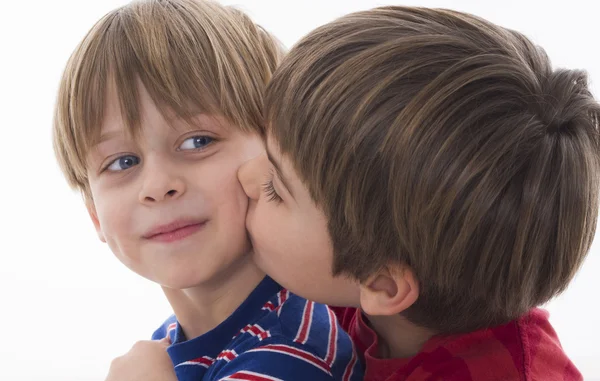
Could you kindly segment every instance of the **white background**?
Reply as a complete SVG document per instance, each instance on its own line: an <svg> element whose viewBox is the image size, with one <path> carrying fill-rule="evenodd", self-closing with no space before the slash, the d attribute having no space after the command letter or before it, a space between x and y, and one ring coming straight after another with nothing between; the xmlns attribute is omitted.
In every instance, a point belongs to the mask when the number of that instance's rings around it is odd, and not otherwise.
<svg viewBox="0 0 600 381"><path fill-rule="evenodd" d="M55 163L51 146L51 118L58 81L65 63L77 43L99 17L125 1L16 0L1 2L0 7L0 330L0 380L23 380L72 381L103 380L111 359L127 350L135 340L147 338L171 311L158 287L130 272L115 259L107 248L98 241L78 194L69 190ZM595 95L600 95L600 70L598 6L595 1L572 0L563 2L522 0L516 1L421 0L402 2L406 5L442 6L470 12L523 32L545 48L556 66L588 69ZM600 240L596 240L595 246L575 281L565 293L549 305L552 320L566 350L588 380L600 380L600 340L598 294L600 287ZM313 28L347 12L395 3L391 1L286 1L237 0L237 4L289 46Z"/></svg>

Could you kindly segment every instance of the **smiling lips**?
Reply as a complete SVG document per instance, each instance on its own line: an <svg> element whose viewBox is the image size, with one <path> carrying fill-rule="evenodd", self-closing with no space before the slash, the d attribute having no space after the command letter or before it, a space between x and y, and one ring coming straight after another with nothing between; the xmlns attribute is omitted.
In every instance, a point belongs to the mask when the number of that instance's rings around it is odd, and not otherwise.
<svg viewBox="0 0 600 381"><path fill-rule="evenodd" d="M206 221L204 220L179 220L174 222L154 228L144 235L143 238L154 241L167 243L181 240L199 231L205 225Z"/></svg>

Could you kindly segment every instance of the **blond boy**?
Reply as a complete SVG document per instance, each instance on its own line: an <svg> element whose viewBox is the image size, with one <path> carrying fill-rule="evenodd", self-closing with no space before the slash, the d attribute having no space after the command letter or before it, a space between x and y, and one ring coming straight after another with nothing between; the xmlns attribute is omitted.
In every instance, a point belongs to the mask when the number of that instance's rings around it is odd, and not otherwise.
<svg viewBox="0 0 600 381"><path fill-rule="evenodd" d="M203 0L136 1L107 14L95 25L70 57L59 88L54 127L54 144L60 166L71 185L81 191L98 236L129 269L161 286L175 313L154 333L153 339L162 340L173 366L161 376L183 380L253 379L316 380L361 379L361 371L348 336L339 328L333 313L327 306L310 302L283 289L255 265L244 225L248 201L236 176L241 164L263 152L262 94L281 56L281 49L272 37L239 11ZM135 379L127 374L120 379Z"/></svg>

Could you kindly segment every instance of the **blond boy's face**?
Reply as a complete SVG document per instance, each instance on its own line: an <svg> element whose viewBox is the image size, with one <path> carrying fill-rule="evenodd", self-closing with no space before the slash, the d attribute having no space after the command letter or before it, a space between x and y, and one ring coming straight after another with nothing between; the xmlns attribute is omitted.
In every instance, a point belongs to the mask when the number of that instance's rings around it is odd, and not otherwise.
<svg viewBox="0 0 600 381"><path fill-rule="evenodd" d="M247 227L253 245L255 262L264 271L280 284L294 293L311 300L336 306L359 306L359 291L357 283L342 276L332 277L333 250L327 227L327 221L325 216L312 200L307 189L301 181L288 160L280 154L275 143L269 138L267 142L268 155L261 155L248 162L240 169L238 176L250 201L247 219Z"/></svg>
<svg viewBox="0 0 600 381"><path fill-rule="evenodd" d="M179 289L191 287L219 279L251 250L245 228L245 218L248 200L239 183L236 174L241 164L263 152L263 146L260 137L244 133L221 118L199 115L192 125L179 120L166 120L155 105L144 87L140 86L140 99L142 127L140 135L134 140L128 139L115 95L109 97L102 132L102 142L90 153L88 171L93 203L89 203L88 208L101 239L106 241L118 259L136 273L164 286Z"/></svg>

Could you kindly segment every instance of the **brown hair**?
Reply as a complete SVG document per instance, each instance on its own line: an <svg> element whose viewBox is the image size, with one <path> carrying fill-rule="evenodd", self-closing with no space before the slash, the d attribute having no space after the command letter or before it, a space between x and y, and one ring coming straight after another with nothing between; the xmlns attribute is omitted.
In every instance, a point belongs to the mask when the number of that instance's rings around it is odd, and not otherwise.
<svg viewBox="0 0 600 381"><path fill-rule="evenodd" d="M325 211L334 248L334 274L345 273L362 280L389 264L408 265L420 281L420 299L403 314L415 324L446 333L469 331L510 321L564 290L581 264L594 237L598 208L600 107L588 89L586 75L583 71L553 70L545 52L522 35L473 16L453 11L417 8L388 7L347 15L310 33L290 51L267 90L266 105L269 131L285 156L289 158L317 204Z"/></svg>
<svg viewBox="0 0 600 381"><path fill-rule="evenodd" d="M205 0L143 0L130 3L107 14L94 25L70 57L61 80L55 111L54 130L54 145L59 164L71 186L82 190L89 198L86 158L90 148L98 141L106 102L108 82L113 82L129 133L136 134L139 128L138 92L136 83L139 79L149 92L157 106L187 120L200 112L221 115L245 131L263 132L262 110L264 90L283 54L282 47L271 35L255 24L242 11Z"/></svg>

